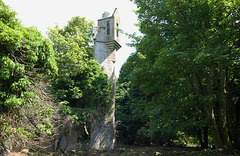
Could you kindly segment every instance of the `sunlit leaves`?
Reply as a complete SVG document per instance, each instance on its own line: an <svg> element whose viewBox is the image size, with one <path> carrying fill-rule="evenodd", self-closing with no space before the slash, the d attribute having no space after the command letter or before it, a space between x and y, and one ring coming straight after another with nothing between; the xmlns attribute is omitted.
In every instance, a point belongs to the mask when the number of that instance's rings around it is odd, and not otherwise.
<svg viewBox="0 0 240 156"><path fill-rule="evenodd" d="M108 79L107 75L103 73L99 63L95 60L93 60L92 34L92 28L93 22L89 21L83 18L77 16L72 18L64 28L62 29L57 26L49 31L49 38L51 39L55 53L55 58L57 62L59 69L59 76L54 77L53 84L53 88L57 96L59 101L66 101L69 106L63 104L65 111L70 105L71 107L90 108L99 108L101 105L101 108L107 108L106 106L109 102L109 96L111 92L110 86L108 84Z"/></svg>
<svg viewBox="0 0 240 156"><path fill-rule="evenodd" d="M16 12L13 11L1 1L0 2L0 21L7 25L8 26L12 28L17 28L19 26L19 22L17 18L14 16L16 16Z"/></svg>
<svg viewBox="0 0 240 156"><path fill-rule="evenodd" d="M22 91L25 87L29 87L31 83L30 83L28 79L24 78L20 78L19 80L13 83L12 82L11 88L13 92L17 92Z"/></svg>
<svg viewBox="0 0 240 156"><path fill-rule="evenodd" d="M4 103L5 106L10 107L20 106L26 101L22 98L13 97L6 99Z"/></svg>
<svg viewBox="0 0 240 156"><path fill-rule="evenodd" d="M12 28L8 26L1 21L0 22L0 31L1 29L0 36L0 45L8 50L14 50L18 48L20 46L21 40L23 36L21 32L17 30L15 30Z"/></svg>
<svg viewBox="0 0 240 156"><path fill-rule="evenodd" d="M46 74L50 75L57 72L57 68L56 63L53 56L54 55L52 47L49 40L44 39L40 33L34 28L29 28L23 27L16 17L15 18L16 13L11 11L1 0L0 3L0 55L0 80L1 96L0 98L2 106L0 106L2 108L6 106L11 109L17 106L20 106L24 103L26 99L33 98L33 93L25 91L31 85L30 80L35 78L37 74L48 73Z"/></svg>

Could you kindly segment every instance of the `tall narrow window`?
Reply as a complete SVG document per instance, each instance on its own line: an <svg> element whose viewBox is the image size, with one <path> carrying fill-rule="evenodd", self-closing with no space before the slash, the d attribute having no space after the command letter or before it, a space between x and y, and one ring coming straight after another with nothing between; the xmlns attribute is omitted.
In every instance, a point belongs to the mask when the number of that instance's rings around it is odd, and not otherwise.
<svg viewBox="0 0 240 156"><path fill-rule="evenodd" d="M117 29L116 30L116 34L118 38L119 36L119 25L120 24L116 23Z"/></svg>
<svg viewBox="0 0 240 156"><path fill-rule="evenodd" d="M110 21L107 21L107 35L110 35Z"/></svg>

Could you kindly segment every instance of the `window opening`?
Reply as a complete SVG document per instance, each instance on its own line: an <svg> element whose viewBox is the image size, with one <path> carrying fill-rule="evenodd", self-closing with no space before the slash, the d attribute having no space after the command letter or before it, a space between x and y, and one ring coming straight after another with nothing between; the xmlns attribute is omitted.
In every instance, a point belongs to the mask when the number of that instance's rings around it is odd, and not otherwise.
<svg viewBox="0 0 240 156"><path fill-rule="evenodd" d="M110 21L107 21L107 35L110 35Z"/></svg>
<svg viewBox="0 0 240 156"><path fill-rule="evenodd" d="M119 25L120 24L116 23L117 28L116 33L117 37L119 37Z"/></svg>

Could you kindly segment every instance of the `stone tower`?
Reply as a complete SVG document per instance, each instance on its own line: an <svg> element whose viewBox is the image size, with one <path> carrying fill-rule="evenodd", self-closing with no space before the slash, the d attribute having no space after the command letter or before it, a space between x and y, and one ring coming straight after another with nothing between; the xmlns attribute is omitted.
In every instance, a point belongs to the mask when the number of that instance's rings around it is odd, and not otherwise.
<svg viewBox="0 0 240 156"><path fill-rule="evenodd" d="M92 122L91 131L90 148L95 149L113 149L115 142L115 82L114 78L115 72L115 63L116 59L115 56L115 52L121 48L120 41L120 34L119 30L120 22L119 14L117 9L115 9L111 17L102 18L98 20L98 25L93 28L94 50L93 54L93 58L99 62L103 68L103 72L107 74L112 88L111 97L113 102L110 103L112 111L108 114L101 114L99 111L99 118Z"/></svg>

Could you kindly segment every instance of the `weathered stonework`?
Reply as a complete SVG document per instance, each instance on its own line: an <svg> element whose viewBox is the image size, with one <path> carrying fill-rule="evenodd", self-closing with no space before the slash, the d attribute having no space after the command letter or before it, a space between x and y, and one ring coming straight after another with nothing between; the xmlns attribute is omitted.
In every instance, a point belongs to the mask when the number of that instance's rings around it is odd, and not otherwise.
<svg viewBox="0 0 240 156"><path fill-rule="evenodd" d="M120 22L119 14L117 9L115 9L111 17L104 18L98 20L98 25L95 27L93 27L94 49L94 54L93 58L99 62L103 68L103 72L107 74L109 78L109 82L112 87L112 91L111 95L113 103L110 103L112 109L111 113L101 114L99 111L99 117L92 122L91 130L90 147L92 149L102 149L106 148L110 149L114 147L115 141L115 82L114 78L115 72L115 63L116 59L115 56L115 52L121 48L120 41L120 34L119 30Z"/></svg>

